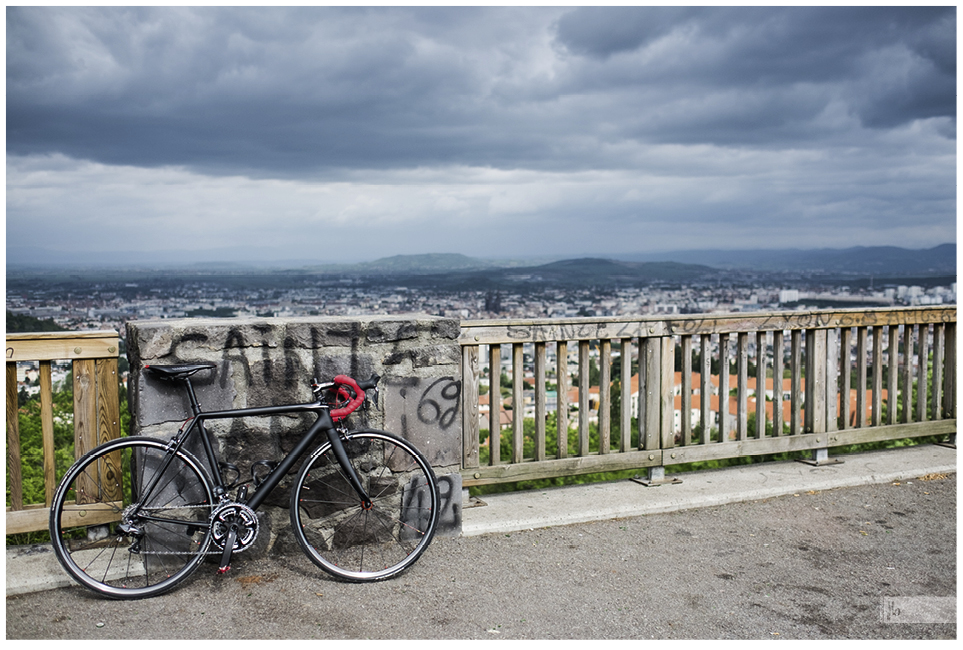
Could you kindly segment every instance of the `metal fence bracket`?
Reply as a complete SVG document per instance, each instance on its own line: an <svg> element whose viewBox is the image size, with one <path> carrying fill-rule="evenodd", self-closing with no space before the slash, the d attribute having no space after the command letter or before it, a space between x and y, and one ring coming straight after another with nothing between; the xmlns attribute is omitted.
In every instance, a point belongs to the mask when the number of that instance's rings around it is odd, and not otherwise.
<svg viewBox="0 0 963 650"><path fill-rule="evenodd" d="M829 458L828 453L828 449L824 448L819 449L813 449L812 458L808 459L795 459L799 462L817 467L838 464L842 464L844 461L834 458Z"/></svg>
<svg viewBox="0 0 963 650"><path fill-rule="evenodd" d="M637 475L631 478L630 480L646 487L656 487L668 484L679 484L683 482L681 478L665 478L665 466L648 467L648 478L643 479Z"/></svg>

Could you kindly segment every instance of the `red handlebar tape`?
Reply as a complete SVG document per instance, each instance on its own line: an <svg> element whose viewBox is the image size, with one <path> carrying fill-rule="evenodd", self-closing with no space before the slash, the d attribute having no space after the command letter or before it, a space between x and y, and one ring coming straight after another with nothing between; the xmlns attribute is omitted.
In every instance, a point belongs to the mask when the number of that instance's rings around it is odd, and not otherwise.
<svg viewBox="0 0 963 650"><path fill-rule="evenodd" d="M334 382L348 386L354 393L354 397L350 400L348 404L341 408L331 410L330 414L333 420L337 421L342 419L357 409L365 401L365 392L359 388L358 384L353 378L343 375L339 375L334 378Z"/></svg>

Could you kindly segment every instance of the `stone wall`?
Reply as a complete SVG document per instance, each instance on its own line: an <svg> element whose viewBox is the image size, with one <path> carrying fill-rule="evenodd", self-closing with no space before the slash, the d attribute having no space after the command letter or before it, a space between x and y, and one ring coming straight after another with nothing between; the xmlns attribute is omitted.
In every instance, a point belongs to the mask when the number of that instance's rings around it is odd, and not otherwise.
<svg viewBox="0 0 963 650"><path fill-rule="evenodd" d="M216 371L198 373L191 379L203 411L311 402L311 380L327 381L342 373L362 381L375 373L381 376L377 400L348 418L349 429L369 427L391 431L413 442L431 462L439 479L443 507L438 534L459 535L461 528L461 449L459 320L428 316L382 317L375 316L354 318L182 319L128 322L127 330L128 356L131 368L129 392L133 434L170 438L191 414L185 389L158 379L144 372L144 365L215 361ZM242 482L251 480L251 466L259 460L278 461L292 448L313 420L311 416L277 416L207 421L220 460L237 466ZM281 551L297 547L289 530L287 481L281 484L264 505L255 553L277 545ZM201 446L191 445L192 452L204 458Z"/></svg>

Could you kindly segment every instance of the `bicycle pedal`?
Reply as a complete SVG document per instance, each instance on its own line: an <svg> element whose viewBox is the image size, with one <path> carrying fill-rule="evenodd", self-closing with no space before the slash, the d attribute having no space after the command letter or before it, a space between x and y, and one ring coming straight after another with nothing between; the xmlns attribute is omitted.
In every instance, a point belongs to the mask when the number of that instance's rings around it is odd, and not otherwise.
<svg viewBox="0 0 963 650"><path fill-rule="evenodd" d="M217 571L218 574L221 575L225 574L226 572L230 570L231 566L225 566L223 567L219 567Z"/></svg>

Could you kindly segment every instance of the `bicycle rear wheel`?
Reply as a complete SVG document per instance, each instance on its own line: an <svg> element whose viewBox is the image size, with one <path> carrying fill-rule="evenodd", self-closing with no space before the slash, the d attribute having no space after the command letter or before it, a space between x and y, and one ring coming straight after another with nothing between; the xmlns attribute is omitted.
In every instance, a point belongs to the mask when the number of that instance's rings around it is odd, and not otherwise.
<svg viewBox="0 0 963 650"><path fill-rule="evenodd" d="M372 501L370 508L363 507L360 498L349 483L328 442L324 443L303 465L292 491L291 515L294 532L303 550L312 561L328 573L346 581L361 582L381 580L397 575L413 564L427 548L434 534L439 514L439 495L434 473L422 454L407 441L387 432L364 430L349 433L342 438L347 456Z"/></svg>
<svg viewBox="0 0 963 650"><path fill-rule="evenodd" d="M211 483L199 462L186 451L171 452L166 442L148 438L122 438L97 447L77 461L66 474L54 497L50 513L50 531L55 553L63 568L83 586L109 598L132 599L157 595L167 591L186 579L200 564L211 541L210 517L214 499Z"/></svg>

